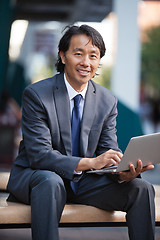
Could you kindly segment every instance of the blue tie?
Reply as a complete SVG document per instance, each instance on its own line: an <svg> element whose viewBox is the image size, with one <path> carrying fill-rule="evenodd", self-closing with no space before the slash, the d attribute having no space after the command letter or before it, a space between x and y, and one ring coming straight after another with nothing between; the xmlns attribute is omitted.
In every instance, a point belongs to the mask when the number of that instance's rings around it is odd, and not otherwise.
<svg viewBox="0 0 160 240"><path fill-rule="evenodd" d="M72 113L72 118L71 122L72 126L72 156L80 156L79 146L80 138L80 126L81 120L80 116L79 107L80 101L82 96L79 94L74 97L74 107ZM78 188L78 183L76 182L72 182L71 180L71 187L75 194Z"/></svg>

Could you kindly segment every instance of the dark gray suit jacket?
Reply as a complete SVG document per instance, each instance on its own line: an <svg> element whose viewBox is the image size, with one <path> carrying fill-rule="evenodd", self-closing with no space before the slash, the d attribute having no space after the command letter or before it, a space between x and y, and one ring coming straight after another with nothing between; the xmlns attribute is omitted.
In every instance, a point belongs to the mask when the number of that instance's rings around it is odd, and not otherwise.
<svg viewBox="0 0 160 240"><path fill-rule="evenodd" d="M11 173L11 175L8 186L8 190L19 200L28 203L29 201L29 181L31 176L37 168L38 169L54 171L64 179L73 180L75 177L74 170L82 157L93 157L94 154L99 155L110 149L119 150L117 142L116 131L116 125L117 107L116 109L117 102L115 97L106 89L90 80L88 86L84 107L84 109L81 126L80 147L80 157L72 157L71 134L71 126L70 105L67 90L64 81L64 74L58 74L53 77L28 86L24 91L22 104L23 108L22 125L23 139L20 144L19 154L14 163ZM77 180L82 176L76 176Z"/></svg>

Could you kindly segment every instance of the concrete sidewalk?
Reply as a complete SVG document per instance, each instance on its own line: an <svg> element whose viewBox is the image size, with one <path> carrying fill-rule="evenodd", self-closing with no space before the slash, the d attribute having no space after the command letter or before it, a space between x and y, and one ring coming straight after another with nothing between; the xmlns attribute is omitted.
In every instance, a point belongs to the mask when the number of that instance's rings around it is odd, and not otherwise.
<svg viewBox="0 0 160 240"><path fill-rule="evenodd" d="M127 229L126 227L117 228L113 228L107 227L109 228L79 228L69 229L71 228L64 229L60 229L60 240L109 240L129 240L128 236ZM29 229L13 229L7 230L1 229L0 232L0 240L31 240L31 230ZM160 240L160 228L156 227L156 233L155 240Z"/></svg>

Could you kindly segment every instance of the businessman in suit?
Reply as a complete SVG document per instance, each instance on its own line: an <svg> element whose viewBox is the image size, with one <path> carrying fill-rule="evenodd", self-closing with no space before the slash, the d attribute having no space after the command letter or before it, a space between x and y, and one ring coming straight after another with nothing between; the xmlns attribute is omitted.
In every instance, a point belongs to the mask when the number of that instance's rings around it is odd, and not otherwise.
<svg viewBox="0 0 160 240"><path fill-rule="evenodd" d="M118 210L125 211L129 232L129 236L131 240L154 240L155 211L154 208L154 190L151 184L138 177L140 173L153 168L152 164L142 169L142 161L138 160L136 170L131 163L129 172L121 172L117 174L87 174L85 170L92 169L99 169L113 164L116 165L120 162L122 155L117 143L116 130L116 118L117 114L116 99L108 90L97 84L92 80L100 63L100 59L105 55L105 46L101 35L94 29L86 25L79 26L81 27L73 26L67 29L59 43L59 56L56 66L59 73L53 77L28 86L24 91L22 105L22 125L23 139L20 144L19 153L13 165L8 186L10 194L8 201L19 201L27 204L31 204L32 230L32 235L34 240L59 240L58 225L66 201L68 202L85 204L108 210Z"/></svg>

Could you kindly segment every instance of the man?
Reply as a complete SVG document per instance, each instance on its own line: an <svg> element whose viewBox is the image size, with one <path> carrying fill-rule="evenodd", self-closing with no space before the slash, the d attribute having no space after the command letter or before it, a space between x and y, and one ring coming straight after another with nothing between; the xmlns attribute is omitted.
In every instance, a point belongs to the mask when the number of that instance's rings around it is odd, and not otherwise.
<svg viewBox="0 0 160 240"><path fill-rule="evenodd" d="M8 187L11 194L9 200L17 200L31 205L32 227L32 235L34 240L59 240L58 224L66 201L96 206L96 207L108 210L121 210L127 213L127 222L129 230L129 235L131 240L149 240L154 239L154 191L152 186L137 176L143 171L153 169L152 164L142 169L142 163L139 159L136 170L132 164L129 172L121 172L118 174L87 174L84 170L93 169L99 169L113 164L116 165L120 162L122 155L118 147L115 128L117 112L115 97L106 89L93 82L92 80L100 63L100 59L105 55L105 46L101 35L94 29L86 25L79 26L81 27L73 26L69 28L61 39L59 45L59 57L57 63L57 71L61 73L56 75L52 78L49 78L29 86L25 89L23 97L22 129L23 133L23 139L20 145L20 151L12 169Z"/></svg>

